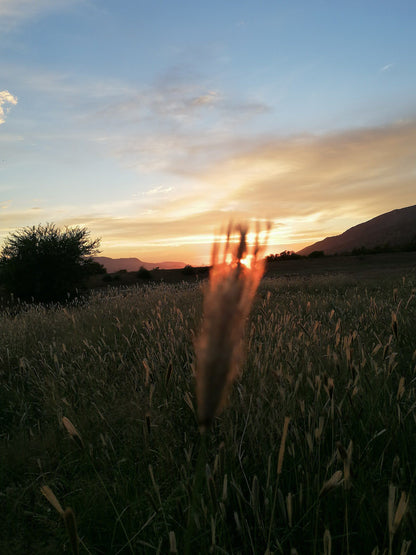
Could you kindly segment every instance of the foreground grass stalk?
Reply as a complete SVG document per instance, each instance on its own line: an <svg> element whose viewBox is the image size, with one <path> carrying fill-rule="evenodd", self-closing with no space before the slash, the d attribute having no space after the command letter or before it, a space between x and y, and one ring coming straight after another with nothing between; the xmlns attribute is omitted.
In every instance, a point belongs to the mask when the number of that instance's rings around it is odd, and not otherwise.
<svg viewBox="0 0 416 555"><path fill-rule="evenodd" d="M366 276L357 265L358 275L310 275L287 276L284 261L261 283L247 333L246 363L231 405L207 436L205 471L193 511L195 527L190 534L190 553L265 553L271 523L270 550L279 553L345 553L358 553L410 553L415 546L414 507L416 443L414 438L416 339L416 276L414 270L402 277L401 268ZM129 542L136 553L184 553L188 519L199 468L200 434L193 428L196 403L189 392L190 369L195 362L193 336L202 316L202 287L195 283L96 292L88 302L67 309L18 306L18 312L3 312L0 321L0 495L3 512L0 524L0 553L73 553L61 512L69 504L76 517L80 553L131 553ZM285 415L291 415L272 524L270 518L276 486L279 449ZM67 419L62 421L74 442L71 450L54 423L65 414L89 433L81 437ZM37 488L48 483L63 505L50 505ZM392 312L398 315L397 339L392 326ZM349 456L348 443L354 441L354 459ZM148 375L140 369L143 359L148 363ZM154 399L147 422L150 391ZM92 468L85 450L92 455L96 470ZM148 469L153 465L156 486Z"/></svg>
<svg viewBox="0 0 416 555"><path fill-rule="evenodd" d="M264 271L264 260L259 256L263 250L260 246L258 233L253 249L249 251L247 243L248 228L244 226L229 226L225 246L221 257L218 243L214 243L212 255L212 267L208 286L204 296L204 311L202 329L195 344L197 366L196 375L196 390L198 402L198 419L201 428L209 428L214 418L221 410L224 405L231 386L240 369L243 358L242 344L246 321L249 314L256 291ZM231 242L234 231L239 231L240 238L239 243L233 246Z"/></svg>
<svg viewBox="0 0 416 555"><path fill-rule="evenodd" d="M88 458L94 471L96 476L104 490L117 517L117 522L119 522L127 541L127 544L131 552L134 553L133 547L130 539L124 525L119 512L100 474L96 468L93 458L92 453L85 450L83 441L80 434L72 423L65 415L62 419L62 422L65 428L68 432L71 437L77 444L80 449L87 453Z"/></svg>
<svg viewBox="0 0 416 555"><path fill-rule="evenodd" d="M279 450L277 470L277 475L275 488L273 500L268 533L266 554L270 553L271 534L274 521L275 512L277 499L279 482L282 471L285 450L287 434L290 421L290 417L286 416L284 422L282 436ZM280 546L280 550L283 554L283 552Z"/></svg>
<svg viewBox="0 0 416 555"><path fill-rule="evenodd" d="M79 555L79 549L80 539L77 532L77 528L76 523L75 516L71 508L69 506L64 510L52 490L47 485L43 485L40 489L41 492L49 502L55 509L60 515L65 525L68 535L72 551L74 555Z"/></svg>
<svg viewBox="0 0 416 555"><path fill-rule="evenodd" d="M258 285L264 272L264 261L260 255L263 250L259 242L259 232L257 232L254 248L249 251L247 243L248 226L240 225L234 228L231 224L228 229L225 246L221 257L219 243L214 243L212 253L212 266L209 283L204 295L204 311L202 328L195 345L197 369L196 374L196 389L198 404L198 421L201 434L198 458L196 466L193 491L185 543L185 554L189 555L192 537L195 527L195 513L197 504L202 492L205 469L207 442L207 435L214 418L221 410L224 405L231 386L241 366L243 337L246 323ZM239 242L232 245L232 235L237 231L239 235Z"/></svg>
<svg viewBox="0 0 416 555"><path fill-rule="evenodd" d="M195 531L195 517L197 513L197 506L199 500L203 494L203 488L205 473L205 466L207 458L207 436L210 430L202 430L200 436L199 450L194 475L194 481L192 491L192 497L188 515L187 528L185 536L185 555L189 555L192 553L191 548L191 544Z"/></svg>

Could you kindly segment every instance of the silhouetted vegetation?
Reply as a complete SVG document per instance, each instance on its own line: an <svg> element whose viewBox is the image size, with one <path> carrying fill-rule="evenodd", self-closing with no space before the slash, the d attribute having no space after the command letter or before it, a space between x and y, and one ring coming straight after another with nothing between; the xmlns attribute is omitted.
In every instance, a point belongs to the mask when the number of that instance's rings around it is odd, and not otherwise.
<svg viewBox="0 0 416 555"><path fill-rule="evenodd" d="M195 270L193 266L188 264L182 269L182 273L185 275L195 275Z"/></svg>
<svg viewBox="0 0 416 555"><path fill-rule="evenodd" d="M191 536L190 554L224 553L369 553L411 553L407 546L416 542L414 485L416 449L414 430L416 418L414 368L416 306L414 269L408 271L368 277L341 274L268 278L261 283L246 325L246 358L223 413L215 419L207 442L200 493L192 507L192 489L197 475L200 434L197 427L194 340L202 318L202 289L199 284L144 284L122 289L97 290L82 304L63 308L28 307L16 317L5 310L0 317L0 490L1 494L0 553L20 555L72 553L63 519L39 490L47 484L63 506L73 508L81 542L80 553L102 554L151 553L186 553L186 525L193 513L196 532ZM62 416L72 422L75 432L65 427Z"/></svg>
<svg viewBox="0 0 416 555"><path fill-rule="evenodd" d="M148 280L152 279L152 275L150 271L144 267L140 267L140 268L137 273L137 277L140 279L143 279Z"/></svg>
<svg viewBox="0 0 416 555"><path fill-rule="evenodd" d="M298 254L293 251L290 251L286 250L278 254L271 254L266 257L266 262L272 262L279 261L292 260L305 258L303 256Z"/></svg>
<svg viewBox="0 0 416 555"><path fill-rule="evenodd" d="M312 251L308 256L308 258L321 258L325 256L325 254L323 250L314 250L316 251Z"/></svg>
<svg viewBox="0 0 416 555"><path fill-rule="evenodd" d="M87 259L85 262L85 267L87 271L88 275L102 275L107 274L107 271L105 267L101 264L91 259Z"/></svg>
<svg viewBox="0 0 416 555"><path fill-rule="evenodd" d="M407 243L399 245L393 245L389 243L372 247L367 247L363 246L354 248L348 251L333 253L329 254L322 250L315 250L304 256L292 251L285 250L278 254L271 254L266 257L266 263L281 262L291 260L324 258L338 256L357 256L388 253L411 252L416 251L416 234L411 241Z"/></svg>
<svg viewBox="0 0 416 555"><path fill-rule="evenodd" d="M406 252L416 251L416 235L410 242L403 245L392 245L388 243L370 248L363 246L353 249L350 254L353 255L365 255L383 253Z"/></svg>
<svg viewBox="0 0 416 555"><path fill-rule="evenodd" d="M90 256L98 252L99 239L91 240L88 229L79 227L60 229L53 224L48 224L19 229L8 236L0 254L0 283L7 292L22 300L40 302L60 302L65 301L73 297L89 275L103 272L99 265L90 260Z"/></svg>

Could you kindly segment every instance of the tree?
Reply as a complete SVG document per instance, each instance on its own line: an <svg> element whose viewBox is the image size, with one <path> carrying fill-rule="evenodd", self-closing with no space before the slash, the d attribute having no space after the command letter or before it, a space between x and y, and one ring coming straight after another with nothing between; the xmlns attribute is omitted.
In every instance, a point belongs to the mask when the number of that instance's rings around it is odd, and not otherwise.
<svg viewBox="0 0 416 555"><path fill-rule="evenodd" d="M193 266L188 264L187 266L186 264L182 270L182 273L185 275L189 276L191 275L195 275L195 270Z"/></svg>
<svg viewBox="0 0 416 555"><path fill-rule="evenodd" d="M64 301L73 296L92 270L91 261L91 255L98 253L99 239L91 240L89 231L85 228L79 227L60 229L53 224L47 224L22 228L10 234L6 239L0 254L0 282L8 292L23 300L28 301L32 300L41 302Z"/></svg>
<svg viewBox="0 0 416 555"><path fill-rule="evenodd" d="M310 253L309 252L308 258L321 258L325 256L325 254L323 250L315 250Z"/></svg>
<svg viewBox="0 0 416 555"><path fill-rule="evenodd" d="M150 280L152 277L152 275L150 271L143 266L141 266L139 270L137 272L137 278L141 279Z"/></svg>

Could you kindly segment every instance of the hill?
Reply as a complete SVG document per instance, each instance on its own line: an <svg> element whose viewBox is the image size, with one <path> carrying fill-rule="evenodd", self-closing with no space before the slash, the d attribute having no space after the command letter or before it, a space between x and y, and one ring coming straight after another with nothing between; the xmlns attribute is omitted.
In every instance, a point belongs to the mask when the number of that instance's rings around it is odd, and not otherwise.
<svg viewBox="0 0 416 555"><path fill-rule="evenodd" d="M173 262L169 261L156 263L145 262L137 258L121 258L115 259L108 257L99 256L92 259L105 267L108 273L113 273L122 270L126 270L130 272L137 271L142 267L151 270L157 267L161 269L172 269L183 268L186 264L182 262Z"/></svg>
<svg viewBox="0 0 416 555"><path fill-rule="evenodd" d="M415 241L416 237L416 205L391 211L378 216L368 221L350 228L340 235L326 238L300 250L298 254L305 256L309 255L312 251L323 251L327 255L339 253L347 253L363 247L369 249L382 246L399 247L404 247Z"/></svg>

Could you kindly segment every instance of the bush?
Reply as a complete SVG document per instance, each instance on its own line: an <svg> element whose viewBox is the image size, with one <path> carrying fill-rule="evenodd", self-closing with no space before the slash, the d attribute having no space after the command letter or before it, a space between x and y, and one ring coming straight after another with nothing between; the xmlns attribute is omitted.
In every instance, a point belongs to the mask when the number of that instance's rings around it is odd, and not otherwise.
<svg viewBox="0 0 416 555"><path fill-rule="evenodd" d="M316 251L312 251L308 256L308 258L321 258L325 256L325 254L323 250L314 250Z"/></svg>
<svg viewBox="0 0 416 555"><path fill-rule="evenodd" d="M87 271L88 275L103 275L107 274L107 271L105 267L101 264L92 260L93 259L90 259L85 261L85 268Z"/></svg>
<svg viewBox="0 0 416 555"><path fill-rule="evenodd" d="M293 251L290 251L286 250L278 254L271 254L266 257L266 263L269 263L278 261L295 260L303 258L303 256L298 254Z"/></svg>
<svg viewBox="0 0 416 555"><path fill-rule="evenodd" d="M137 274L137 278L141 279L145 279L150 280L152 277L151 273L149 270L142 266L138 271Z"/></svg>
<svg viewBox="0 0 416 555"><path fill-rule="evenodd" d="M97 271L97 267L93 265L90 256L98 252L99 239L91 240L87 229L78 227L61 230L53 224L47 224L19 229L7 237L0 255L0 282L4 287L6 291L25 301L54 302L63 302L76 294L78 288L82 286L86 277Z"/></svg>
<svg viewBox="0 0 416 555"><path fill-rule="evenodd" d="M195 270L192 266L188 264L182 269L182 273L185 275L195 275Z"/></svg>

